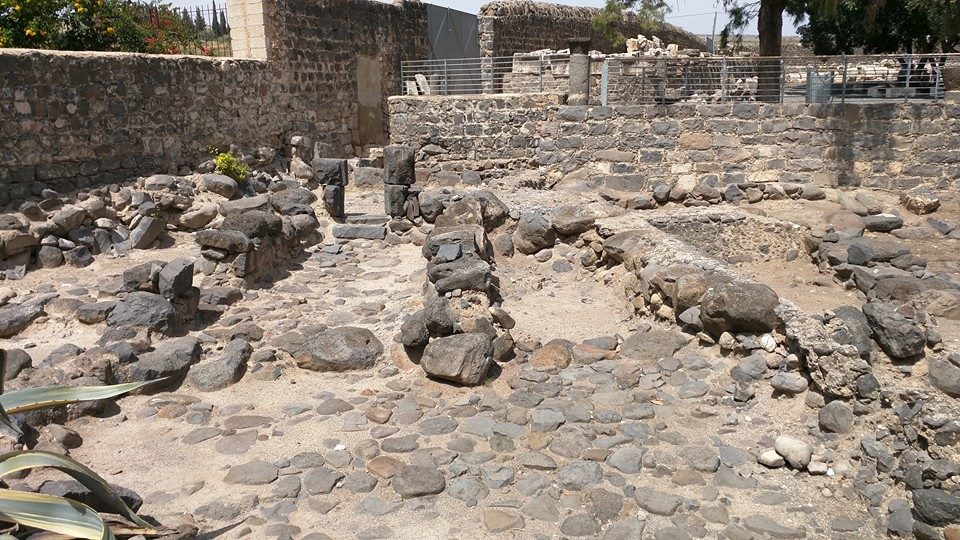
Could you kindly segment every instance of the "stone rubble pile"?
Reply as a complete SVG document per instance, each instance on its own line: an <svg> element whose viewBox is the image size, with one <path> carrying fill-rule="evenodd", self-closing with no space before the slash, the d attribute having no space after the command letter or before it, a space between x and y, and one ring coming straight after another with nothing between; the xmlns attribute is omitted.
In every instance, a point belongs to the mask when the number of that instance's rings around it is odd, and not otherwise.
<svg viewBox="0 0 960 540"><path fill-rule="evenodd" d="M100 188L77 194L74 200L49 190L44 190L42 200L24 202L17 212L0 215L0 279L21 279L30 268L85 267L92 263L96 254L111 257L125 256L133 249L145 249L159 245L172 232L195 232L206 228L225 229L220 222L227 219L230 230L254 229L254 238L282 235L286 240L274 246L276 252L290 251L294 239L305 239L319 225L311 205L316 198L311 192L301 187L301 182L284 174L271 175L256 172L242 184L223 174L202 173L180 176L161 174L138 179L134 185ZM343 190L347 178L345 160L315 160L321 170L327 212L336 217L343 215ZM234 261L237 255L250 252L250 246L240 238L227 239L215 233L204 233L209 261ZM252 263L240 257L241 277L261 267L271 258L254 255ZM259 216L260 225L254 225L250 216L242 218L235 215L248 210L263 211L286 218L279 222L270 216ZM203 268L213 274L214 268L209 264Z"/></svg>
<svg viewBox="0 0 960 540"><path fill-rule="evenodd" d="M646 189L638 189L628 183L612 179L605 184L599 191L601 197L616 204L621 207L632 210L648 210L671 203L679 203L685 206L698 207L727 203L736 204L744 202L753 204L766 200L783 200L790 199L821 200L826 198L826 192L814 183L760 182L723 183L714 177L697 181L693 176L683 175L671 183L658 182Z"/></svg>
<svg viewBox="0 0 960 540"><path fill-rule="evenodd" d="M926 314L955 320L960 319L960 285L945 274L927 271L927 260L913 254L908 246L898 240L934 238L942 234L950 238L955 228L955 224L933 217L927 217L927 225L904 227L904 220L896 208L888 209L863 191L850 195L840 193L838 201L845 211L833 215L831 226L823 230L809 231L804 240L806 249L822 270L833 274L850 288L859 290L869 301L894 302L911 312L917 311L918 324L929 326ZM900 201L910 211L922 215L932 212L939 206L939 198L928 190L922 188L901 193Z"/></svg>
<svg viewBox="0 0 960 540"><path fill-rule="evenodd" d="M202 248L203 261L200 268L214 286L232 283L236 278L236 286L249 286L281 267L278 263L302 254L304 247L320 242L319 223L312 206L317 196L305 188L290 188L270 194L264 194L224 202L217 208L222 218L217 228L209 228L196 233L193 238Z"/></svg>
<svg viewBox="0 0 960 540"><path fill-rule="evenodd" d="M95 255L122 256L134 249L146 249L155 245L169 231L192 231L204 227L217 216L217 204L239 194L238 184L231 178L216 174L200 174L188 176L155 175L138 180L134 186L102 188L83 193L74 201L46 189L40 202L26 201L16 212L0 216L0 266L5 272L0 275L9 279L21 279L29 267L54 268L64 265L84 267L92 263Z"/></svg>
<svg viewBox="0 0 960 540"><path fill-rule="evenodd" d="M940 350L938 329L920 308L881 300L864 291L869 301L861 308L846 305L821 316L809 316L781 299L768 287L732 275L724 264L690 249L685 243L654 228L622 230L603 221L595 234L589 231L582 237L606 268L620 264L629 271L626 292L638 312L651 314L697 336L702 344L715 343L721 349L737 353L742 358L729 373L734 382L726 388L726 398L733 403L750 403L761 393L758 385L766 381L775 396L805 395L807 405L819 409L819 430L825 434L847 434L862 421L883 423L879 436L864 435L848 460L835 453L829 441L824 449L787 435L779 436L771 447L758 455L758 462L767 467L789 466L813 475L836 474L853 477L853 487L875 515L883 515L885 484L906 479L906 487L913 492L913 512L908 501L893 500L888 508L888 527L892 534L918 531L918 537L939 537L935 529L947 523L922 506L931 498L944 505L956 499L948 495L958 470L950 462L960 424L955 420L960 408L931 389L953 397L960 393L960 359L955 355L929 355ZM905 374L912 373L911 365L926 354L931 390L904 388L880 366L892 362ZM671 342L666 336L653 335L640 346L652 347ZM883 252L902 257L910 253L891 247ZM945 465L952 471L944 475L932 472Z"/></svg>
<svg viewBox="0 0 960 540"><path fill-rule="evenodd" d="M490 191L473 191L455 200L451 193L446 205L437 198L427 201L425 219L434 225L423 241L422 253L427 260L427 282L424 287L423 308L407 318L401 326L400 341L408 348L423 348L420 365L429 376L465 385L477 385L484 382L491 367L513 357L514 341L510 331L516 323L500 305L493 269L494 249L487 236L508 225L509 209Z"/></svg>
<svg viewBox="0 0 960 540"><path fill-rule="evenodd" d="M670 44L664 45L660 39L656 36L647 37L639 33L636 38L629 38L626 42L626 54L621 53L607 56L616 57L666 56L673 57L681 56L686 57L707 57L712 55L710 53L694 49L680 49L679 45L675 44Z"/></svg>
<svg viewBox="0 0 960 540"><path fill-rule="evenodd" d="M195 267L191 259L177 258L167 262L153 261L131 267L102 289L99 299L62 298L57 294L29 293L0 308L0 326L7 329L1 337L12 337L39 317L77 321L85 325L103 327L97 345L85 348L70 344L61 345L38 363L32 363L28 354L19 349L8 349L8 355L15 359L16 366L6 374L8 387L14 389L58 384L87 385L110 384L170 377L169 385L178 385L202 356L200 341L196 337L183 336L200 312L201 290L193 284ZM105 403L75 405L59 412L41 411L27 415L27 421L36 426L99 412ZM11 319L19 317L22 323L17 331L9 326ZM231 374L231 382L240 379Z"/></svg>
<svg viewBox="0 0 960 540"><path fill-rule="evenodd" d="M626 58L667 56L672 57L711 57L710 53L695 49L681 49L679 45L671 43L665 45L659 37L655 36L647 37L639 33L636 38L627 38L626 43L626 51L619 53L604 53L593 49L588 53L592 61L601 63L608 58ZM570 48L563 49L541 49L533 51L514 54L514 63L521 62L528 66L531 60L542 58L546 60L561 61L567 59L570 54Z"/></svg>

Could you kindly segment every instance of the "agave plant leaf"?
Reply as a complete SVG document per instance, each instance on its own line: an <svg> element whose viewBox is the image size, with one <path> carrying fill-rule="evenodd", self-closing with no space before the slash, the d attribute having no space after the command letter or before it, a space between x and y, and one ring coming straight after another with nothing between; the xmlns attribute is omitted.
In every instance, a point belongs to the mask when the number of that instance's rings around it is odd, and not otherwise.
<svg viewBox="0 0 960 540"><path fill-rule="evenodd" d="M0 402L0 423L18 434L22 434L22 431L13 423L8 414ZM5 349L0 349L0 395L3 391L3 385L6 373L7 359L7 353Z"/></svg>
<svg viewBox="0 0 960 540"><path fill-rule="evenodd" d="M152 528L151 524L147 523L125 504L110 485L101 477L84 465L68 457L44 451L23 451L6 453L0 456L0 477L19 471L42 467L49 467L54 468L71 476L89 490L104 506L104 511L117 514L140 526Z"/></svg>
<svg viewBox="0 0 960 540"><path fill-rule="evenodd" d="M110 398L165 379L157 379L148 381L135 382L105 386L54 386L30 388L15 391L0 395L0 406L8 414L14 414L38 409L70 404L83 401L87 401Z"/></svg>
<svg viewBox="0 0 960 540"><path fill-rule="evenodd" d="M96 511L81 503L60 497L43 494L2 489L0 493L0 520L6 521L86 540L116 540L113 534Z"/></svg>
<svg viewBox="0 0 960 540"><path fill-rule="evenodd" d="M0 394L2 394L5 380L7 363L7 351L4 349L0 349Z"/></svg>

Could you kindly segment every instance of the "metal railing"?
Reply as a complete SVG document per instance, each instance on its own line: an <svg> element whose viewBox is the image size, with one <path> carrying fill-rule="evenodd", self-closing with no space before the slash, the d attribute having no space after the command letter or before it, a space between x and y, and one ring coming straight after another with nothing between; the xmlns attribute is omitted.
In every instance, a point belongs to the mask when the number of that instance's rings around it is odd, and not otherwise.
<svg viewBox="0 0 960 540"><path fill-rule="evenodd" d="M232 50L229 25L226 6L217 6L214 1L209 7L174 7L170 8L174 15L180 20L184 35L180 45L180 54L186 54L225 57L232 56Z"/></svg>
<svg viewBox="0 0 960 540"><path fill-rule="evenodd" d="M944 97L942 70L948 66L960 66L960 54L882 55L736 58L732 57L684 58L609 58L604 67L601 101L607 103L664 104L683 102L704 102L719 103L741 101L781 102L793 101L820 102L835 102L896 99L923 100L938 100Z"/></svg>
<svg viewBox="0 0 960 540"><path fill-rule="evenodd" d="M613 57L594 61L591 69L593 76L591 93L604 104L667 104L685 102L722 103L740 101L780 102L795 101L818 102L843 102L851 100L938 100L944 97L943 68L960 65L960 54L858 55L786 57ZM517 54L513 56L448 60L407 61L402 63L401 72L405 95L438 95L566 92L569 84L569 56L554 54Z"/></svg>
<svg viewBox="0 0 960 540"><path fill-rule="evenodd" d="M437 95L523 93L566 92L569 60L567 56L547 55L516 55L508 57L493 57L412 61L403 61L401 68L404 95Z"/></svg>

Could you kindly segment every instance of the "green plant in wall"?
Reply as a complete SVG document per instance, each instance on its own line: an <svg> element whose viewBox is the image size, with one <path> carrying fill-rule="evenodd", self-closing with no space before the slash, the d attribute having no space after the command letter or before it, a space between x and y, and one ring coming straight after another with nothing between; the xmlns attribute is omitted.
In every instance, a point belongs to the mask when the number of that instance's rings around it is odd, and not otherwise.
<svg viewBox="0 0 960 540"><path fill-rule="evenodd" d="M245 182L250 173L250 167L243 163L232 154L225 152L218 153L214 160L216 168L216 172L231 177L239 183Z"/></svg>
<svg viewBox="0 0 960 540"><path fill-rule="evenodd" d="M0 489L0 521L16 524L20 527L43 530L73 538L96 540L111 540L115 537L100 515L87 505L66 498L39 493ZM18 451L0 455L0 478L21 471L43 467L54 468L72 477L89 490L105 510L123 517L134 524L139 533L150 534L156 532L156 528L144 520L128 507L104 479L82 464L68 457L41 451ZM0 377L0 423L19 433L9 415L39 409L113 397L158 381L137 382L107 386L57 386L29 388L4 394ZM0 349L0 373L6 373L6 352ZM10 534L0 538L16 538Z"/></svg>

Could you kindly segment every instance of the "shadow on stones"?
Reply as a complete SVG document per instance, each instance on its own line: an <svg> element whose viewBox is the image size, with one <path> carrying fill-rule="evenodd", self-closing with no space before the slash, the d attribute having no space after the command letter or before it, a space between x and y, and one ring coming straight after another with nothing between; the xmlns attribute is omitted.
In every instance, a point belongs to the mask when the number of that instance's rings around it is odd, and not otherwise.
<svg viewBox="0 0 960 540"><path fill-rule="evenodd" d="M171 248L175 246L176 242L175 238L168 234L161 234L156 241L157 245L156 249L166 249Z"/></svg>
<svg viewBox="0 0 960 540"><path fill-rule="evenodd" d="M424 352L425 346L411 347L403 346L404 350L407 355L408 359L414 364L419 366Z"/></svg>
<svg viewBox="0 0 960 540"><path fill-rule="evenodd" d="M274 286L292 276L294 272L304 269L304 263L310 258L311 254L305 250L301 250L286 260L286 264L282 267L258 277L254 283L248 283L248 290L268 290L273 288Z"/></svg>
<svg viewBox="0 0 960 540"><path fill-rule="evenodd" d="M218 538L223 538L226 533L242 525L247 520L245 518L237 522L205 533L199 534L194 537L195 540L212 540Z"/></svg>

